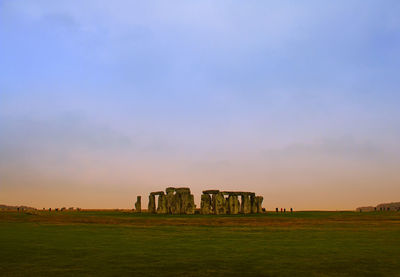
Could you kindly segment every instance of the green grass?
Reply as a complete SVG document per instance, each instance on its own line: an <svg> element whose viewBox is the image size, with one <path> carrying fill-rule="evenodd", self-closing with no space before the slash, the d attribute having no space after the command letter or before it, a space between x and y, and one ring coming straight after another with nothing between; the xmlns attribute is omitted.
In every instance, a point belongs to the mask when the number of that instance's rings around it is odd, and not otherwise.
<svg viewBox="0 0 400 277"><path fill-rule="evenodd" d="M113 211L95 211L91 212L48 212L28 213L0 212L0 276L73 276L77 275L94 276L250 276L400 276L400 213L302 212L291 214L274 214L243 216L176 216L137 214Z"/></svg>

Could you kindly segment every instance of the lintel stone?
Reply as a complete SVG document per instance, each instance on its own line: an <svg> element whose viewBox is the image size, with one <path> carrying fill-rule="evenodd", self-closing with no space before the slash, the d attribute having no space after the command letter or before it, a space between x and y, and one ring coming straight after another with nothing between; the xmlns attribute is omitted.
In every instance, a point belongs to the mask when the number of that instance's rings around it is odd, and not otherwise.
<svg viewBox="0 0 400 277"><path fill-rule="evenodd" d="M219 192L219 190L205 190L204 189L203 194L218 194Z"/></svg>

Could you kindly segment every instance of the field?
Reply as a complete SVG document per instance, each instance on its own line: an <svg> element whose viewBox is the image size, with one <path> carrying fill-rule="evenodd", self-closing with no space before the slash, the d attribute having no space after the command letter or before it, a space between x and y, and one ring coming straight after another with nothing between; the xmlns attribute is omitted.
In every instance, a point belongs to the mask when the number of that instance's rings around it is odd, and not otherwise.
<svg viewBox="0 0 400 277"><path fill-rule="evenodd" d="M0 276L145 276L349 276L400 276L400 212L377 212L367 213L345 212L300 212L282 214L270 213L260 215L214 216L204 216L200 215L186 216L135 214L130 212L114 211L47 212L0 212Z"/></svg>

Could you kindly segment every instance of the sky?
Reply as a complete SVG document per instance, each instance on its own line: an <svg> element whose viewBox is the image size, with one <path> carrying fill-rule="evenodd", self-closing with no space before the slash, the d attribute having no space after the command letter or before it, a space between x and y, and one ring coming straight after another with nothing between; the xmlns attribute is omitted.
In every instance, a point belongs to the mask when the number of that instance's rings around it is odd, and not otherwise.
<svg viewBox="0 0 400 277"><path fill-rule="evenodd" d="M268 210L283 207L299 210L339 210L400 200L400 1L341 0L335 1L206 1L57 0L0 0L0 204L25 205L36 207L132 208L138 194L146 207L148 192L162 190L169 186L190 186L198 207L202 190L209 189L252 191L264 197L263 206Z"/></svg>

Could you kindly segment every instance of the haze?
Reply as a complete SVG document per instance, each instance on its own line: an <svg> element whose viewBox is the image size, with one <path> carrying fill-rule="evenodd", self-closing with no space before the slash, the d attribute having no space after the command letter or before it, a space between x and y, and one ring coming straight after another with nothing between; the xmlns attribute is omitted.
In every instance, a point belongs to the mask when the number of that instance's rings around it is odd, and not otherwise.
<svg viewBox="0 0 400 277"><path fill-rule="evenodd" d="M302 209L346 209L399 200L400 194L400 77L400 1L394 1L61 1L40 0L34 1L4 0L0 3L0 203L35 207L132 208L138 194L146 206L148 193L173 185L191 186L198 207L202 189L241 190L254 191L264 196L264 206L269 210L279 207Z"/></svg>

